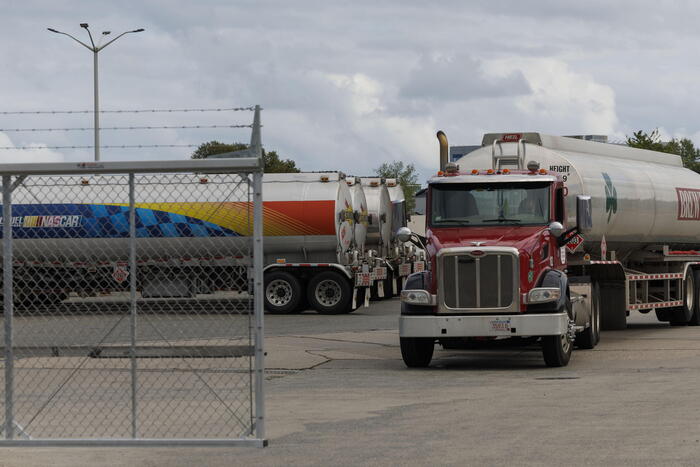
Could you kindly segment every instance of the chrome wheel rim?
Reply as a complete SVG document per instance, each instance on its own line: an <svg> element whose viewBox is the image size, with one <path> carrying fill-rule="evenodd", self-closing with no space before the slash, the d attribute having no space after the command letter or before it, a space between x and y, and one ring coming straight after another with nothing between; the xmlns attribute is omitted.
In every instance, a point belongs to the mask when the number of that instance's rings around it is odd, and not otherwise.
<svg viewBox="0 0 700 467"><path fill-rule="evenodd" d="M685 286L686 290L685 293L686 303L686 307L692 312L694 309L694 280L691 272L690 271L686 278L685 282Z"/></svg>
<svg viewBox="0 0 700 467"><path fill-rule="evenodd" d="M342 291L340 286L336 281L330 280L322 280L317 286L315 292L315 297L318 303L325 307L331 307L336 305L341 301L342 295Z"/></svg>
<svg viewBox="0 0 700 467"><path fill-rule="evenodd" d="M269 283L266 288L266 297L269 303L279 307L287 305L291 302L293 294L291 285L287 281L276 279Z"/></svg>
<svg viewBox="0 0 700 467"><path fill-rule="evenodd" d="M569 334L565 334L561 336L561 347L564 354L566 354L570 351L571 347L571 341L568 335Z"/></svg>

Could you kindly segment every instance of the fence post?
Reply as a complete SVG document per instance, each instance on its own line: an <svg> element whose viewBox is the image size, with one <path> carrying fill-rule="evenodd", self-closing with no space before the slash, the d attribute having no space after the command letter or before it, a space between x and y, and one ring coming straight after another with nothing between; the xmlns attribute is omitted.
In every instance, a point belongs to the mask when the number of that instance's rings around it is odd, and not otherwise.
<svg viewBox="0 0 700 467"><path fill-rule="evenodd" d="M13 410L14 368L13 345L13 270L12 234L11 175L2 175L3 201L3 301L4 323L4 333L5 393L5 439L14 439L14 417Z"/></svg>
<svg viewBox="0 0 700 467"><path fill-rule="evenodd" d="M135 177L133 171L129 175L129 266L130 290L130 352L131 374L131 432L132 438L137 438L138 433L137 428L137 372L136 349L136 328L137 308L136 293L137 289L136 256L135 185Z"/></svg>

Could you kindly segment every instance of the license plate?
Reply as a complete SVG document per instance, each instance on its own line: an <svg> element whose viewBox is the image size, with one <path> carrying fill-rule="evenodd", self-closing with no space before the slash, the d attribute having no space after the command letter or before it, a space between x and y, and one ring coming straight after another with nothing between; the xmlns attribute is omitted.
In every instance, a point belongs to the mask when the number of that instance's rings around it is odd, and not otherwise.
<svg viewBox="0 0 700 467"><path fill-rule="evenodd" d="M374 271L374 278L378 280L382 280L387 278L387 268L385 267L375 267L373 273Z"/></svg>
<svg viewBox="0 0 700 467"><path fill-rule="evenodd" d="M403 263L399 265L399 275L402 276L406 276L410 275L411 271L411 263Z"/></svg>
<svg viewBox="0 0 700 467"><path fill-rule="evenodd" d="M511 330L511 318L495 318L489 321L490 329L493 332L501 334L510 334Z"/></svg>
<svg viewBox="0 0 700 467"><path fill-rule="evenodd" d="M360 287L369 287L371 284L371 273L356 273L355 276L355 286Z"/></svg>
<svg viewBox="0 0 700 467"><path fill-rule="evenodd" d="M421 272L425 270L425 263L422 261L416 261L418 262L414 262L414 272Z"/></svg>

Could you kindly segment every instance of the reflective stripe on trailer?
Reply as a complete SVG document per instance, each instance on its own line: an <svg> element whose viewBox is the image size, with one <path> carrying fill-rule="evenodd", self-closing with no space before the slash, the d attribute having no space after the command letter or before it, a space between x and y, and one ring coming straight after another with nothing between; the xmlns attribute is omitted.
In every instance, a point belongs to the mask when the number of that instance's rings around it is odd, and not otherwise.
<svg viewBox="0 0 700 467"><path fill-rule="evenodd" d="M661 302L651 303L633 304L628 306L628 310L648 309L657 308L662 308L682 306L684 301L680 300L681 301L677 301Z"/></svg>
<svg viewBox="0 0 700 467"><path fill-rule="evenodd" d="M598 260L593 260L588 263L593 264L620 264L620 262L618 261L614 261L604 260L606 261Z"/></svg>
<svg viewBox="0 0 700 467"><path fill-rule="evenodd" d="M662 274L653 274L633 275L627 276L627 279L631 281L658 280L669 279L684 279L684 273L664 273Z"/></svg>

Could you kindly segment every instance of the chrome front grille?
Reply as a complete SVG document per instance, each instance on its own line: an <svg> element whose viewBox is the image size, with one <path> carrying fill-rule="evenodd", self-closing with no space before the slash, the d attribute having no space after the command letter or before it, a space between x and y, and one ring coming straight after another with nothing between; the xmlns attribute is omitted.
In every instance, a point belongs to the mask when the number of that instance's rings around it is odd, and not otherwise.
<svg viewBox="0 0 700 467"><path fill-rule="evenodd" d="M441 300L441 312L449 312L471 310L475 312L492 310L501 312L517 308L518 280L518 272L517 251L511 250L478 248L474 249L448 249L439 256L440 271L439 280L439 289ZM482 253L474 256L470 253L476 249Z"/></svg>

